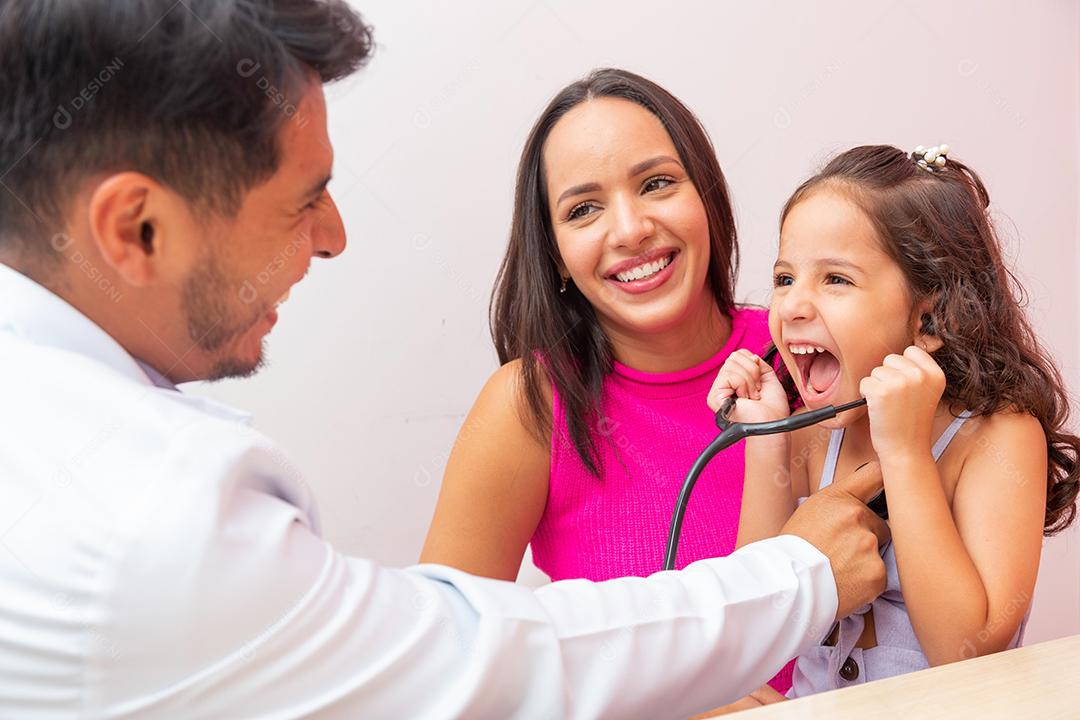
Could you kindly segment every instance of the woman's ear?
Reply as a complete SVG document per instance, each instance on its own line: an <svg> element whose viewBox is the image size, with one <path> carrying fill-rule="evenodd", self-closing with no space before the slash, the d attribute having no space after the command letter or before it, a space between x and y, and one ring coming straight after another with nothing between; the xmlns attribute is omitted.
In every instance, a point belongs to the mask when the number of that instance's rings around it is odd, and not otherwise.
<svg viewBox="0 0 1080 720"><path fill-rule="evenodd" d="M936 297L919 302L913 314L913 344L929 353L933 353L943 346L943 340L938 336L931 311L936 301Z"/></svg>

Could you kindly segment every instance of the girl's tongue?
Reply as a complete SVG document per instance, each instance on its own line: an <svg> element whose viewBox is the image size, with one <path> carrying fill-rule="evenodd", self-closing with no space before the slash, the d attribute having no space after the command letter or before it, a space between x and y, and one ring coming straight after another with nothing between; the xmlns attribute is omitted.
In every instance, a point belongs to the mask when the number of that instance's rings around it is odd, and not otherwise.
<svg viewBox="0 0 1080 720"><path fill-rule="evenodd" d="M829 389L837 378L840 370L840 365L836 357L827 351L813 355L807 377L807 382L815 392L822 393Z"/></svg>

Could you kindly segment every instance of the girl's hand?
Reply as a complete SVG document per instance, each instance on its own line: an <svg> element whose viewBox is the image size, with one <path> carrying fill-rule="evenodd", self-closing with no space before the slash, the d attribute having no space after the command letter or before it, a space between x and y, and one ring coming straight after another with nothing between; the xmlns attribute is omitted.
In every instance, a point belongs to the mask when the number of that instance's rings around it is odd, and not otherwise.
<svg viewBox="0 0 1080 720"><path fill-rule="evenodd" d="M734 422L764 422L788 417L790 413L786 394L773 368L758 356L745 349L740 349L730 355L719 372L708 396L708 404L714 413L718 411L726 398L736 394L738 400L728 418Z"/></svg>
<svg viewBox="0 0 1080 720"><path fill-rule="evenodd" d="M881 461L911 453L930 453L932 422L946 384L944 372L930 355L918 347L909 346L902 355L891 354L885 357L882 365L872 371L870 376L860 382L860 392L867 400L872 444Z"/></svg>

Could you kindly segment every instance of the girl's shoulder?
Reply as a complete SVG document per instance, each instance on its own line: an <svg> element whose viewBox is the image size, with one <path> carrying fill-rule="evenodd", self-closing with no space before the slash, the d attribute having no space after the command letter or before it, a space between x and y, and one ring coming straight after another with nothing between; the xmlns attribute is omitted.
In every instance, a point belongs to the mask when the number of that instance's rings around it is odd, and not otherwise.
<svg viewBox="0 0 1080 720"><path fill-rule="evenodd" d="M987 415L968 418L956 433L955 438L942 456L943 461L951 456L954 461L965 462L970 459L985 457L1004 463L1019 455L1033 454L1037 456L1046 454L1046 437L1044 429L1038 419L1029 413L1010 410L1003 410Z"/></svg>
<svg viewBox="0 0 1080 720"><path fill-rule="evenodd" d="M1020 487L1032 482L1032 487L1037 488L1045 485L1047 458L1046 435L1038 419L1028 413L1004 410L988 415L968 418L960 427L938 461L944 491L951 504L961 485L970 484L984 492L994 492L991 488L1001 484Z"/></svg>

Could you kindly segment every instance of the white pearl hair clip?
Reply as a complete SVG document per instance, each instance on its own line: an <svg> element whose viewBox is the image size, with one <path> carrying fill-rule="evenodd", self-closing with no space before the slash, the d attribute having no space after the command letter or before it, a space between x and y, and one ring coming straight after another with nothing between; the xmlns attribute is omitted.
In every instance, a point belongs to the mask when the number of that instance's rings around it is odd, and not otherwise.
<svg viewBox="0 0 1080 720"><path fill-rule="evenodd" d="M946 156L950 149L947 144L941 144L927 149L920 145L916 147L914 151L910 153L909 157L921 168L929 172L933 172L934 170L944 168L946 164Z"/></svg>

